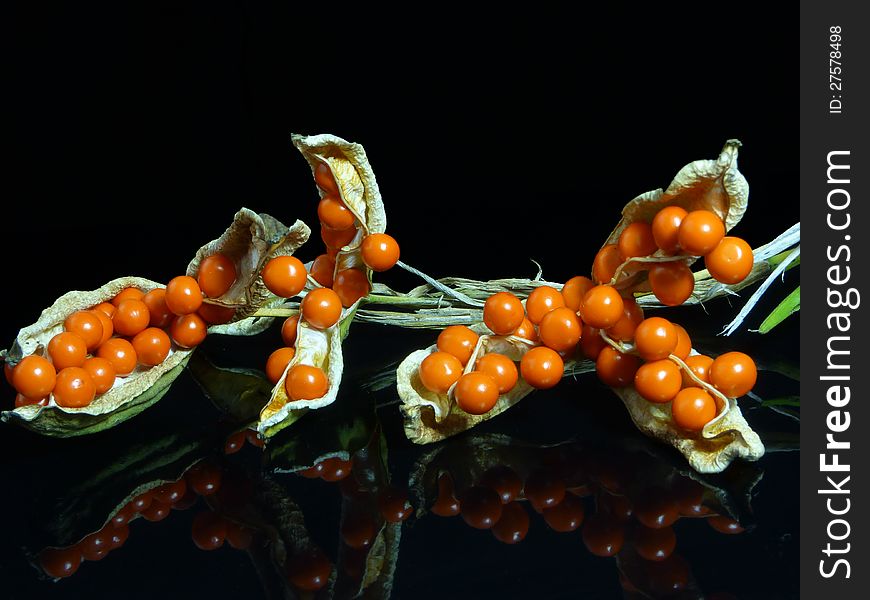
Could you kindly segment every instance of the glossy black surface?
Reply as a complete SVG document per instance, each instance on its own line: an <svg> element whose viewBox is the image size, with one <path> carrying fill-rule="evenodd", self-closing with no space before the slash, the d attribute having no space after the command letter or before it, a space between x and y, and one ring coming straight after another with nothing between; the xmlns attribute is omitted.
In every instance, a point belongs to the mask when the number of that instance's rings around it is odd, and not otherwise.
<svg viewBox="0 0 870 600"><path fill-rule="evenodd" d="M758 247L797 221L797 33L786 16L718 10L681 19L633 10L577 18L541 11L477 20L468 15L430 14L396 29L357 18L312 19L286 11L207 3L161 10L76 7L18 15L14 32L12 155L3 221L5 315L0 327L3 346L67 289L95 289L110 279L131 273L164 282L182 271L198 247L222 233L240 205L284 219L316 222L315 190L305 163L289 145L289 132L329 132L365 145L385 199L390 233L400 241L403 260L435 276L532 277L536 259L553 282L584 272L627 201L645 191L666 186L680 167L693 160L715 157L726 138L741 138L740 168L751 185L749 212L735 233ZM87 512L60 518L77 487L132 453L160 462L161 441L177 436L189 450L180 463L208 457L297 503L309 537L335 563L339 556L342 498L338 484L270 472L277 465L335 450L319 434L336 423L363 423L361 431L383 435L388 469L379 476L402 489L431 448L414 446L404 439L394 386L372 393L365 384L414 349L431 344L436 335L355 324L344 346L347 366L339 400L322 415L308 415L285 434L305 442L286 457L248 446L224 458L224 439L232 428L186 372L158 405L111 431L79 439L53 440L5 424L0 427L3 533L0 537L0 595L4 598L258 598L287 592L273 571L258 572L248 553L225 546L209 553L193 545L190 527L204 500L159 522L133 521L125 546L56 583L44 579L28 559L57 540L60 526L70 538L93 531L130 492L129 482L96 484L96 496L74 496ZM556 533L532 510L527 538L512 547L464 523L461 517L412 516L402 527L392 588L393 598L638 598L622 588L616 559L591 556L577 532ZM676 521L677 553L687 559L696 590L708 598L797 598L798 453L770 450L796 447L799 422L744 399L741 405L770 451L762 460L739 471L762 475L739 515L748 531L724 536L699 518ZM687 468L677 454L639 435L616 397L590 374L529 397L507 413L439 446L446 455L485 435L508 435L519 463L543 460L541 446L558 445L588 477L612 459L628 482L660 490ZM714 337L742 304L721 299L706 306L668 311L706 352L742 349L764 364L799 368L796 316L766 337L744 332L730 338ZM259 369L280 340L277 326L256 338L209 337L199 352L218 366ZM756 391L765 399L797 394L797 382L765 370ZM800 279L795 269L746 324L752 328ZM403 291L420 283L407 273L389 272L377 279ZM595 497L583 498L587 521L595 511ZM454 457L446 466L461 472L469 463ZM159 473L165 479L182 475L177 465ZM319 250L305 246L299 256L311 261ZM670 478L645 479L662 468ZM6 408L13 394L3 383Z"/></svg>

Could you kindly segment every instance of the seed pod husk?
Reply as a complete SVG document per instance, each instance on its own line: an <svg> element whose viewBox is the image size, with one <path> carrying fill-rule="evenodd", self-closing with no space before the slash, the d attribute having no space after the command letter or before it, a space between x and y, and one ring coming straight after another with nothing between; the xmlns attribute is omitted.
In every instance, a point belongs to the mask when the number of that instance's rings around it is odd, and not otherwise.
<svg viewBox="0 0 870 600"><path fill-rule="evenodd" d="M173 344L168 356L162 363L153 367L138 366L129 376L117 378L113 387L83 408L59 407L50 396L48 406L29 405L2 412L2 420L15 423L39 433L55 437L70 437L98 432L114 426L135 416L161 399L171 384L180 374L192 351ZM47 346L52 337L62 331L65 318L74 312L90 309L102 302L110 300L125 288L134 287L146 292L162 286L155 282L139 277L122 277L109 282L95 291L71 291L58 298L53 305L42 312L37 322L21 330L7 356L7 361L13 364Z"/></svg>
<svg viewBox="0 0 870 600"><path fill-rule="evenodd" d="M270 317L253 317L255 311L284 302L266 288L261 275L262 269L269 260L278 256L291 255L308 240L310 233L308 226L298 219L290 228L268 214L255 212L243 207L235 215L232 223L220 237L202 246L188 265L186 274L195 278L202 260L218 252L229 258L236 268L237 278L229 290L218 298L207 298L205 302L236 310L230 323L210 326L208 332L232 335L253 335L265 330L274 320Z"/></svg>
<svg viewBox="0 0 870 600"><path fill-rule="evenodd" d="M437 350L438 345L434 344L425 349L414 351L401 362L397 370L397 389L402 402L400 406L403 416L406 437L414 443L425 444L441 440L471 428L502 413L535 390L520 377L513 389L501 395L493 408L483 415L472 415L460 409L454 399L452 387L447 394L438 394L426 388L419 377L419 366L426 357ZM465 368L464 373L472 371L478 359L488 353L500 353L517 362L534 344L514 336L497 336L489 334L489 330L481 323L470 327L481 336ZM576 372L577 362L565 359L565 374Z"/></svg>
<svg viewBox="0 0 870 600"><path fill-rule="evenodd" d="M322 408L334 402L341 382L343 367L341 344L363 298L343 309L339 323L325 330L316 330L300 318L296 344L296 353L274 389L270 401L261 413L257 432L267 440L296 421L309 410ZM292 140L310 166L313 176L318 165L328 166L336 182L341 199L356 218L356 234L350 243L339 250L336 257L336 272L353 267L364 271L371 286L372 272L363 262L361 256L361 244L367 234L384 232L386 227L386 215L375 177L362 146L328 134L305 136L294 134ZM310 400L290 401L285 388L287 371L298 364L320 367L326 373L330 387L324 396ZM302 296L320 286L311 276ZM321 198L326 194L318 188Z"/></svg>

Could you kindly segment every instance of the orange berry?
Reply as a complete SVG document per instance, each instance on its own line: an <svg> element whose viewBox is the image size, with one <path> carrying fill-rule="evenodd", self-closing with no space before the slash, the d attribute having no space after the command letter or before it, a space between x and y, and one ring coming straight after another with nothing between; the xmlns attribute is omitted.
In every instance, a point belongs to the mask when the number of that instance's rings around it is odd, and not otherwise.
<svg viewBox="0 0 870 600"><path fill-rule="evenodd" d="M575 276L566 282L561 291L565 306L576 312L579 311L583 299L585 295L595 284L592 280L584 276Z"/></svg>
<svg viewBox="0 0 870 600"><path fill-rule="evenodd" d="M228 323L235 317L235 308L223 306L206 302L203 302L196 314L202 318L207 323L213 325L218 325Z"/></svg>
<svg viewBox="0 0 870 600"><path fill-rule="evenodd" d="M608 328L613 326L622 318L624 310L624 302L618 291L608 285L600 285L590 289L584 297L580 310L581 317L585 323L597 328Z"/></svg>
<svg viewBox="0 0 870 600"><path fill-rule="evenodd" d="M357 234L356 228L351 228L344 230L333 230L321 225L321 238L328 249L335 251L339 250L351 243Z"/></svg>
<svg viewBox="0 0 870 600"><path fill-rule="evenodd" d="M132 288L126 288L120 292L112 299L111 303L116 307L122 302L129 299L136 300L141 300L145 294L141 289L130 287ZM113 317L113 314L107 314L107 316Z"/></svg>
<svg viewBox="0 0 870 600"><path fill-rule="evenodd" d="M587 325L583 325L582 334L580 342L580 347L581 351L585 357L594 361L597 359L601 351L608 345L599 334L600 330Z"/></svg>
<svg viewBox="0 0 870 600"><path fill-rule="evenodd" d="M494 380L498 388L499 393L503 394L508 392L515 387L519 376L516 364L509 358L503 354L495 353L489 353L481 357L477 362L475 366L477 371L489 376Z"/></svg>
<svg viewBox="0 0 870 600"><path fill-rule="evenodd" d="M655 243L662 251L669 254L673 253L677 250L679 245L678 234L681 223L684 218L688 214L686 210L678 206L670 206L662 209L655 216L652 222L652 232Z"/></svg>
<svg viewBox="0 0 870 600"><path fill-rule="evenodd" d="M237 277L236 267L232 260L224 254L217 253L204 258L199 266L197 273L197 282L200 288L205 295L212 298L216 298L225 294L231 288Z"/></svg>
<svg viewBox="0 0 870 600"><path fill-rule="evenodd" d="M689 267L682 260L662 263L657 263L649 268L649 280L652 291L662 304L669 306L679 306L690 297L694 288L694 277Z"/></svg>
<svg viewBox="0 0 870 600"><path fill-rule="evenodd" d="M600 380L605 384L611 387L625 387L632 384L639 365L639 360L635 355L619 353L616 349L608 345L601 350L596 360L596 371Z"/></svg>
<svg viewBox="0 0 870 600"><path fill-rule="evenodd" d="M549 347L540 346L531 349L523 355L520 365L520 371L524 380L533 387L539 389L549 389L558 384L564 373L564 363L560 355Z"/></svg>
<svg viewBox="0 0 870 600"><path fill-rule="evenodd" d="M294 346L297 338L300 315L296 314L287 318L282 325L281 334L284 345L290 347Z"/></svg>
<svg viewBox="0 0 870 600"><path fill-rule="evenodd" d="M623 315L614 325L607 329L607 334L614 339L627 342L634 339L636 327L644 320L644 314L642 309L633 298L623 298Z"/></svg>
<svg viewBox="0 0 870 600"><path fill-rule="evenodd" d="M654 253L657 249L656 243L653 236L652 227L647 223L640 221L629 224L619 236L617 244L620 256L623 261L635 257L645 257Z"/></svg>
<svg viewBox="0 0 870 600"><path fill-rule="evenodd" d="M535 327L528 318L524 318L522 324L514 331L512 335L534 342L538 342L538 335Z"/></svg>
<svg viewBox="0 0 870 600"><path fill-rule="evenodd" d="M335 196L339 196L339 189L330 167L325 163L318 163L314 173L316 185L327 194L331 194Z"/></svg>
<svg viewBox="0 0 870 600"><path fill-rule="evenodd" d="M289 364L295 355L295 349L291 347L284 347L278 349L271 353L267 360L265 369L268 380L273 384L277 384Z"/></svg>
<svg viewBox="0 0 870 600"><path fill-rule="evenodd" d="M521 325L525 316L522 304L516 296L508 292L499 292L492 295L486 300L483 311L484 324L496 335L510 335Z"/></svg>
<svg viewBox="0 0 870 600"><path fill-rule="evenodd" d="M526 302L526 311L528 318L533 324L538 325L547 313L555 309L565 306L565 302L561 293L557 290L549 286L541 286L534 289L529 296Z"/></svg>
<svg viewBox="0 0 870 600"><path fill-rule="evenodd" d="M682 383L680 368L670 360L664 359L645 363L638 368L634 378L634 385L638 393L648 401L656 403L666 403L673 399L680 390Z"/></svg>
<svg viewBox="0 0 870 600"><path fill-rule="evenodd" d="M673 421L679 427L692 431L699 431L716 416L716 403L712 396L707 392L697 387L688 387L676 394L671 405Z"/></svg>
<svg viewBox="0 0 870 600"><path fill-rule="evenodd" d="M167 305L165 300L166 292L165 288L155 288L144 295L142 301L148 309L149 313L149 325L153 327L166 328L175 317L175 314L171 312Z"/></svg>
<svg viewBox="0 0 870 600"><path fill-rule="evenodd" d="M206 337L207 333L207 326L204 320L197 314L189 314L177 317L170 326L170 335L173 341L178 345L184 348L192 348L202 343Z"/></svg>
<svg viewBox="0 0 870 600"><path fill-rule="evenodd" d="M439 394L445 394L449 389L459 378L462 374L462 365L454 355L439 351L430 354L424 358L419 367L418 372L422 384L429 390Z"/></svg>
<svg viewBox="0 0 870 600"><path fill-rule="evenodd" d="M164 298L167 307L174 315L183 315L195 313L200 307L203 301L203 295L197 280L189 276L177 276L171 280L167 285Z"/></svg>
<svg viewBox="0 0 870 600"><path fill-rule="evenodd" d="M349 268L337 272L334 280L333 289L338 295L344 307L350 307L362 298L368 295L371 289L369 280L367 274L362 270L354 268Z"/></svg>
<svg viewBox="0 0 870 600"><path fill-rule="evenodd" d="M734 398L747 394L755 385L757 378L757 368L751 357L741 352L728 352L717 357L710 367L709 371L711 383L726 396Z"/></svg>
<svg viewBox="0 0 870 600"><path fill-rule="evenodd" d="M361 250L362 258L365 264L374 271L381 272L388 270L394 266L399 260L400 256L400 249L398 244L394 238L384 233L375 233L365 237L362 243Z"/></svg>
<svg viewBox="0 0 870 600"><path fill-rule="evenodd" d="M97 348L111 338L114 332L112 317L102 310L94 309L90 311L99 319L102 326L102 335L98 344ZM107 303L105 303L101 306L107 305L112 307L112 316L116 311L115 306Z"/></svg>
<svg viewBox="0 0 870 600"><path fill-rule="evenodd" d="M115 370L111 362L103 358L93 357L85 361L83 368L90 376L95 385L96 394L100 395L108 391L114 385L115 377Z"/></svg>
<svg viewBox="0 0 870 600"><path fill-rule="evenodd" d="M142 300L123 300L118 306L112 320L115 333L125 336L134 336L141 331L148 327L150 322L150 313L147 306Z"/></svg>
<svg viewBox="0 0 870 600"><path fill-rule="evenodd" d="M675 349L678 341L677 331L673 324L667 320L660 317L650 317L639 324L635 332L635 342L638 353L644 360L653 361L667 358Z"/></svg>
<svg viewBox="0 0 870 600"><path fill-rule="evenodd" d="M439 335L437 339L437 344L438 350L451 354L457 358L463 366L468 362L479 340L479 336L468 327L460 325L453 325L445 328Z"/></svg>
<svg viewBox="0 0 870 600"><path fill-rule="evenodd" d="M163 362L169 354L171 346L171 342L169 336L161 329L154 327L149 327L136 335L132 340L132 344L138 358L138 362L147 366L155 366Z"/></svg>
<svg viewBox="0 0 870 600"><path fill-rule="evenodd" d="M712 277L718 281L731 285L741 282L746 278L753 268L754 256L751 247L741 238L726 236L720 242L710 253L705 256L705 266Z"/></svg>
<svg viewBox="0 0 870 600"><path fill-rule="evenodd" d="M713 250L719 243L725 235L725 228L721 218L711 211L703 210L696 210L688 213L682 220L678 233L679 246L688 254L696 256L704 256Z"/></svg>
<svg viewBox="0 0 870 600"><path fill-rule="evenodd" d="M104 302L99 304L92 309L101 312L110 319L112 318L116 309L115 305L110 302Z"/></svg>
<svg viewBox="0 0 870 600"><path fill-rule="evenodd" d="M574 312L564 306L553 310L546 314L540 323L539 334L542 343L548 347L559 352L566 352L573 349L581 339L582 331L582 324Z"/></svg>
<svg viewBox="0 0 870 600"><path fill-rule="evenodd" d="M697 378L706 383L710 383L709 370L713 362L711 356L699 355L690 356L685 359L685 363ZM701 387L683 370L682 375L683 387Z"/></svg>
<svg viewBox="0 0 870 600"><path fill-rule="evenodd" d="M678 324L674 323L673 324L677 332L677 344L675 348L671 353L683 360L686 360L690 353L692 348L692 343L690 337L685 328Z"/></svg>
<svg viewBox="0 0 870 600"><path fill-rule="evenodd" d="M64 329L68 332L72 333L80 337L85 343L88 352L92 351L98 347L101 342L103 334L103 328L101 319L91 311L78 311L68 316L64 322Z"/></svg>
<svg viewBox="0 0 870 600"><path fill-rule="evenodd" d="M301 314L303 319L314 328L321 329L326 329L336 324L340 320L342 309L341 300L336 292L328 288L320 288L309 291L303 299L301 305Z"/></svg>
<svg viewBox="0 0 870 600"><path fill-rule="evenodd" d="M328 392L329 386L329 382L327 377L323 370L318 367L301 364L296 364L287 373L285 381L285 388L288 395L292 400L311 400L323 397Z"/></svg>
<svg viewBox="0 0 870 600"><path fill-rule="evenodd" d="M307 272L301 261L295 257L283 255L270 259L264 267L261 275L264 283L271 292L280 297L290 298L299 294L305 287L307 280Z"/></svg>
<svg viewBox="0 0 870 600"><path fill-rule="evenodd" d="M486 374L476 371L472 371L461 376L457 382L454 393L457 404L460 409L469 414L478 415L484 414L494 407L499 397L499 390L498 385L493 378Z"/></svg>
<svg viewBox="0 0 870 600"><path fill-rule="evenodd" d="M324 226L334 230L344 230L353 227L356 219L354 215L344 203L334 195L325 195L321 199L318 205L317 211L319 219Z"/></svg>
<svg viewBox="0 0 870 600"><path fill-rule="evenodd" d="M62 332L52 337L48 344L47 351L56 370L60 370L69 367L80 367L83 365L88 353L86 344L84 340L76 334L68 332Z"/></svg>
<svg viewBox="0 0 870 600"><path fill-rule="evenodd" d="M615 244L608 244L599 250L592 262L592 279L599 284L606 283L610 283L610 281L616 273L616 269L623 263L622 258L619 254L619 247Z"/></svg>
<svg viewBox="0 0 870 600"><path fill-rule="evenodd" d="M56 382L56 369L47 359L32 354L22 359L14 369L12 373L12 384L16 391L27 398L37 400L48 396L52 391Z"/></svg>
<svg viewBox="0 0 870 600"><path fill-rule="evenodd" d="M58 371L56 384L53 392L54 400L59 406L75 408L86 406L92 402L96 393L96 387L92 379L86 370L79 367L68 367Z"/></svg>
<svg viewBox="0 0 870 600"><path fill-rule="evenodd" d="M335 259L327 254L321 254L313 262L310 270L310 274L319 285L329 288L333 286L335 269L336 264Z"/></svg>
<svg viewBox="0 0 870 600"><path fill-rule="evenodd" d="M124 376L128 375L135 369L138 359L135 350L130 342L121 338L111 338L101 345L97 352L97 356L106 360L111 363L115 371L116 376Z"/></svg>

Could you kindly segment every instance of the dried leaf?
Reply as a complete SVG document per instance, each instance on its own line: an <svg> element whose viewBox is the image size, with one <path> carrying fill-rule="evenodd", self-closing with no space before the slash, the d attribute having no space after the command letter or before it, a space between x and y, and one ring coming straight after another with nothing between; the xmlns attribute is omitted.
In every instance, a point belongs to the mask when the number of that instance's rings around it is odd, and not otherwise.
<svg viewBox="0 0 870 600"><path fill-rule="evenodd" d="M267 290L260 273L268 260L278 256L291 255L309 239L310 229L299 219L290 228L265 213L257 213L242 207L236 214L230 227L218 238L201 247L187 267L187 275L195 277L202 261L209 256L219 253L229 258L235 265L237 278L229 290L219 298L209 298L207 302L236 310L231 323L209 327L209 332L233 335L252 335L266 329L272 322L271 318L251 317L258 309L284 301Z"/></svg>
<svg viewBox="0 0 870 600"><path fill-rule="evenodd" d="M135 416L158 401L168 390L170 384L181 372L192 350L178 347L173 344L168 356L161 364L153 367L138 366L129 376L117 378L112 388L85 407L71 408L58 406L51 395L47 406L30 405L2 412L3 421L11 421L42 434L57 437L70 437L102 431ZM62 331L65 318L74 312L90 309L100 303L111 299L125 288L136 287L146 292L161 286L155 282L140 277L123 277L111 281L95 291L72 291L63 295L50 307L43 311L37 322L20 331L12 348L7 355L7 361L13 364L47 346L51 338Z"/></svg>

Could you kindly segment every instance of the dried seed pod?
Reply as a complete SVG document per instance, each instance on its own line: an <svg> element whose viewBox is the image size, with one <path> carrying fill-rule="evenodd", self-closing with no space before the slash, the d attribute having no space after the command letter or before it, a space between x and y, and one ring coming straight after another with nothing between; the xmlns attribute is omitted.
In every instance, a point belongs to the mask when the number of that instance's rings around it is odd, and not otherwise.
<svg viewBox="0 0 870 600"><path fill-rule="evenodd" d="M647 435L671 445L683 454L694 469L701 473L718 473L724 471L734 459L759 460L766 450L758 434L752 430L743 415L735 398L722 399L717 395L712 395L717 404L717 416L706 424L700 432L689 432L676 426L672 417L670 403L662 404L646 401L632 386L612 389L620 397L638 429Z"/></svg>
<svg viewBox="0 0 870 600"><path fill-rule="evenodd" d="M656 214L662 209L669 206L679 206L688 211L707 209L722 219L727 233L741 220L747 207L749 191L748 183L737 167L738 150L742 143L734 139L726 142L719 156L713 160L700 160L690 163L681 169L666 190L657 189L641 194L626 204L622 211L623 217L602 245L616 244L622 232L634 222L651 223ZM617 270L629 275L621 278L616 283L617 287L637 292L650 290L646 280L646 271L637 269L638 261L627 261ZM652 260L664 258L665 253L658 251L652 255ZM693 258L685 259L688 263L695 262Z"/></svg>
<svg viewBox="0 0 870 600"><path fill-rule="evenodd" d="M310 409L316 409L334 403L340 385L343 368L341 345L362 298L357 297L353 302L345 303L339 322L324 330L315 329L300 318L295 346L296 352L274 389L270 400L261 413L257 431L262 437L269 438L298 419ZM350 241L336 253L334 275L349 269L358 269L364 273L370 290L372 272L364 263L361 257L362 240L370 233L384 233L386 226L386 215L375 177L362 146L328 134L304 136L294 134L291 139L311 167L315 182L319 181L318 168L327 168L334 181L337 194L355 218L355 233ZM295 365L307 365L321 368L327 376L329 386L326 394L316 399L291 401L284 386L288 373ZM303 294L322 286L309 275L309 282ZM319 192L322 198L326 193L319 184Z"/></svg>
<svg viewBox="0 0 870 600"><path fill-rule="evenodd" d="M289 227L267 214L255 212L242 207L235 215L232 224L220 237L202 246L188 265L186 274L195 278L200 265L204 259L215 254L222 254L233 262L237 275L235 282L224 294L216 298L207 298L206 303L235 310L232 320L226 324L210 326L209 332L233 335L253 335L266 329L272 322L272 317L252 317L257 310L283 301L268 290L262 280L261 272L267 261L277 256L291 255L308 240L310 229L300 219Z"/></svg>
<svg viewBox="0 0 870 600"><path fill-rule="evenodd" d="M334 178L340 198L354 216L356 232L350 242L337 251L335 273L352 268L363 270L371 283L371 271L364 263L361 256L361 247L363 239L370 233L384 233L386 229L386 214L375 176L362 145L349 142L339 137L327 134L308 136L293 134L292 139L293 143L309 164L316 181L317 167L326 165ZM321 198L327 194L322 188L318 187Z"/></svg>
<svg viewBox="0 0 870 600"><path fill-rule="evenodd" d="M60 407L51 396L47 406L30 405L2 412L3 421L11 421L42 434L57 437L70 437L102 431L135 416L158 401L168 390L170 384L180 374L192 351L173 345L166 359L157 366L144 368L140 365L127 377L117 378L111 389L95 398L89 405L79 408ZM110 300L125 288L134 287L146 292L162 286L155 282L140 277L123 277L109 282L95 291L71 291L58 298L53 305L42 312L37 322L21 330L5 360L15 365L24 357L41 351L53 336L63 331L65 317L78 311L91 309L102 302Z"/></svg>
<svg viewBox="0 0 870 600"><path fill-rule="evenodd" d="M426 444L441 440L471 428L502 413L533 391L533 387L520 377L514 387L506 393L500 395L494 407L483 415L473 415L465 412L458 407L453 396L454 386L445 394L435 393L424 386L419 375L419 367L423 360L432 353L437 351L437 344L425 349L414 351L402 361L397 370L397 389L402 402L400 408L404 417L405 434L413 443ZM465 374L475 369L476 361L489 352L502 354L514 361L520 361L523 355L534 346L516 336L504 336L486 335L488 329L481 324L470 327L481 336L464 370ZM572 372L576 365L573 360L565 360L565 372Z"/></svg>
<svg viewBox="0 0 870 600"><path fill-rule="evenodd" d="M342 330L346 331L353 317L353 311L347 311L340 322L325 330L315 329L301 319L297 326L296 351L292 359L274 388L269 403L261 410L257 430L262 437L269 438L296 421L310 409L316 409L333 403L337 395L343 370L343 358L341 346L343 337ZM289 370L297 365L308 365L320 368L326 374L329 385L327 392L321 397L309 400L291 400L284 386Z"/></svg>

